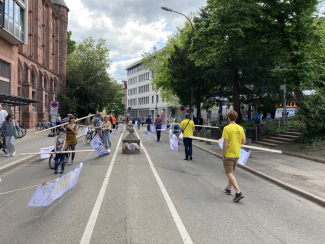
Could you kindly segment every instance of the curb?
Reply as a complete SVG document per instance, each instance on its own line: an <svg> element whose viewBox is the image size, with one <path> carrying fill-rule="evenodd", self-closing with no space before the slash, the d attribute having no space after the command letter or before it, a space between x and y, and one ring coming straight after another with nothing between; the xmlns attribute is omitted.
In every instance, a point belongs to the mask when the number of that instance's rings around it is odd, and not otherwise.
<svg viewBox="0 0 325 244"><path fill-rule="evenodd" d="M27 162L31 160L35 159L39 157L39 155L31 155L26 157L25 157L21 159L15 161L5 165L1 167L0 168L0 174L1 174L11 169ZM77 138L78 139L84 136L85 135L81 135L77 136Z"/></svg>
<svg viewBox="0 0 325 244"><path fill-rule="evenodd" d="M238 168L239 167L253 174L271 182L285 189L317 204L321 206L325 207L325 199L322 198L295 187L280 180L278 180L254 169L244 165L238 164ZM197 145L193 144L193 146L201 150L211 154L217 157L222 158L221 155Z"/></svg>
<svg viewBox="0 0 325 244"><path fill-rule="evenodd" d="M319 159L318 159L311 157L303 155L296 154L287 152L283 152L283 154L299 158L302 158L307 160L314 161L320 163L325 164L325 160Z"/></svg>

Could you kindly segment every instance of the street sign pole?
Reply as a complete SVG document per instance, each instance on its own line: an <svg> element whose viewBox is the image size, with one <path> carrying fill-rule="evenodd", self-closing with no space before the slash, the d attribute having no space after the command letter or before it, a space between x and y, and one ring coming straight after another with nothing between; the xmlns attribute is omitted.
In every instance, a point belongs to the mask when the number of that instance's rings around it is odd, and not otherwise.
<svg viewBox="0 0 325 244"><path fill-rule="evenodd" d="M284 95L283 108L283 121L285 126L286 122L286 85L282 85L281 84L280 89L284 91Z"/></svg>

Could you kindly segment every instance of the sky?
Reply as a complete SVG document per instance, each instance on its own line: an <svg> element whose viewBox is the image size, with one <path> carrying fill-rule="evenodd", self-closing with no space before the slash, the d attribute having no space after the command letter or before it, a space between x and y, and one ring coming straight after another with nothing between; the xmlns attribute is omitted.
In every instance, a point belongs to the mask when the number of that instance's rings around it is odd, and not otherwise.
<svg viewBox="0 0 325 244"><path fill-rule="evenodd" d="M161 1L155 0L111 0L107 1L99 0L64 0L70 10L68 29L73 32L71 39L78 41L91 36L95 39L103 38L107 40L107 46L110 50L110 58L113 62L109 71L119 83L120 82L127 79L126 67L131 64L141 59L143 53L152 51L154 46L159 49L164 47L168 36L177 31L177 26L182 26L186 20L184 16L174 13L164 11L159 7L166 6L184 14L188 16L190 13L198 11L201 7L206 6L206 0L165 0Z"/></svg>

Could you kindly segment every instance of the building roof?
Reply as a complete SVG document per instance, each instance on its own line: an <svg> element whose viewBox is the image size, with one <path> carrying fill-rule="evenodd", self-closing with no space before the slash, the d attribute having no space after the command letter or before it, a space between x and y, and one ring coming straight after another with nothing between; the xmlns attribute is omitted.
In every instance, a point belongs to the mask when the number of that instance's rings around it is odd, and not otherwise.
<svg viewBox="0 0 325 244"><path fill-rule="evenodd" d="M65 7L69 10L68 6L67 5L64 0L52 0L52 3L58 5Z"/></svg>
<svg viewBox="0 0 325 244"><path fill-rule="evenodd" d="M37 103L42 102L39 100L31 99L23 97L16 96L0 93L0 103L6 103L10 106L14 106L29 105L32 103Z"/></svg>

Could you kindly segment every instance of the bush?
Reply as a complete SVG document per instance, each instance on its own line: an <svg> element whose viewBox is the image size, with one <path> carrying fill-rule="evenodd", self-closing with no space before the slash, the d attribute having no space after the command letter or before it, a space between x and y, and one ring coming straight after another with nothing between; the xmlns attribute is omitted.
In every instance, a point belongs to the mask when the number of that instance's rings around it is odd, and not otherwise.
<svg viewBox="0 0 325 244"><path fill-rule="evenodd" d="M307 100L303 101L303 108L298 111L297 118L303 123L297 125L297 130L303 135L297 139L298 142L307 143L311 143L313 144L325 140L325 91L319 92L313 95L309 96Z"/></svg>

